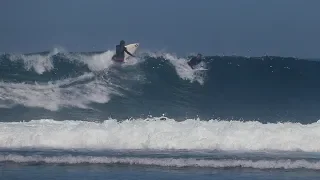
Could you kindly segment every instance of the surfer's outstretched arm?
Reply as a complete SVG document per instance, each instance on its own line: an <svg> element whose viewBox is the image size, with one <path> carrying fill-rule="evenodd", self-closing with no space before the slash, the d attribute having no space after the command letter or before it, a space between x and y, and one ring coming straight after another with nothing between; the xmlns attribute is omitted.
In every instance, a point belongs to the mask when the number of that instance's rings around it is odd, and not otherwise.
<svg viewBox="0 0 320 180"><path fill-rule="evenodd" d="M125 47L124 51L128 54L133 57L136 57L133 55L129 52L128 52L126 48Z"/></svg>

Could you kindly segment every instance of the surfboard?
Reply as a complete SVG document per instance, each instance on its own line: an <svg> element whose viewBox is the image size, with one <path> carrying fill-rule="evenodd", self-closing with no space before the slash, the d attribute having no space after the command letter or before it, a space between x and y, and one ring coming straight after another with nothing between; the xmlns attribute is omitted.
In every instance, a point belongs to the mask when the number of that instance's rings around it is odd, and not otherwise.
<svg viewBox="0 0 320 180"><path fill-rule="evenodd" d="M134 44L129 44L125 46L127 48L128 52L129 52L134 55L134 54L138 48L139 47L139 43L132 43ZM128 60L131 56L129 54L125 53L125 59L123 60Z"/></svg>

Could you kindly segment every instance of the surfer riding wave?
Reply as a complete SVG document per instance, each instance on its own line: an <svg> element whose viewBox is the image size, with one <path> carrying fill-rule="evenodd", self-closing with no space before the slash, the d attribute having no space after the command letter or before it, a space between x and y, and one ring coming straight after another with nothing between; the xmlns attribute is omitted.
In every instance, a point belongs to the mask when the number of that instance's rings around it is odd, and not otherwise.
<svg viewBox="0 0 320 180"><path fill-rule="evenodd" d="M202 54L198 53L196 57L194 57L189 61L187 62L189 66L193 69L196 67L194 66L196 66L202 62Z"/></svg>
<svg viewBox="0 0 320 180"><path fill-rule="evenodd" d="M133 57L136 57L130 53L125 46L125 41L123 40L121 40L119 45L116 46L116 53L112 58L112 60L119 62L124 62L125 54L126 53Z"/></svg>

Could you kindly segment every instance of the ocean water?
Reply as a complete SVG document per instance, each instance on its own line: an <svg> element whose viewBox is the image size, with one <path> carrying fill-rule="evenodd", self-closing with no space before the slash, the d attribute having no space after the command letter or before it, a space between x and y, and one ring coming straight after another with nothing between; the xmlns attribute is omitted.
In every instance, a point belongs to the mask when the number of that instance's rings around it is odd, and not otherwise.
<svg viewBox="0 0 320 180"><path fill-rule="evenodd" d="M140 52L137 57L123 64L118 64L110 61L114 51L84 53L78 52L67 52L60 49L53 49L53 51L27 54L0 54L0 61L0 171L1 179L188 179L319 179L320 159L320 94L320 61L287 57L269 57L206 56L203 65L209 71L193 71L186 65L188 57L181 57L168 53Z"/></svg>

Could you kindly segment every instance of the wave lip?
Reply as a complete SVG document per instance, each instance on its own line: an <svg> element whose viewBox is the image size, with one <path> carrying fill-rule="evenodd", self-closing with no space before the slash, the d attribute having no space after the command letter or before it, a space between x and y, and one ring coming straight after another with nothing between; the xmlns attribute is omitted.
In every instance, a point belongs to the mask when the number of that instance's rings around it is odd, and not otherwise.
<svg viewBox="0 0 320 180"><path fill-rule="evenodd" d="M29 70L33 70L37 73L41 75L42 74L45 72L50 71L54 68L54 62L53 64L54 58L54 56L61 52L65 51L64 50L60 48L54 48L52 51L45 55L43 54L37 54L39 53L26 55L22 54L10 54L9 59L10 60L14 62L16 62L20 60L22 60L23 63L26 70L31 71Z"/></svg>

